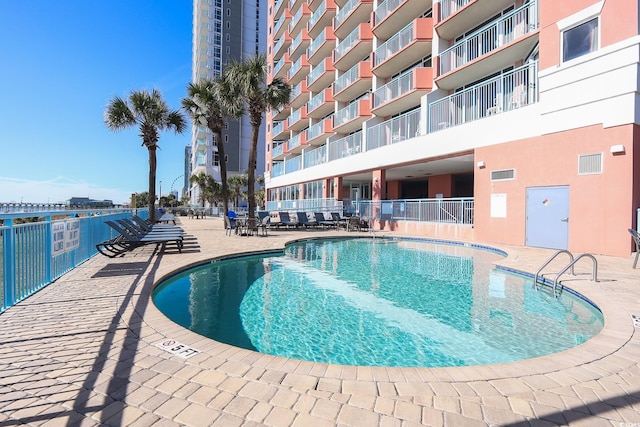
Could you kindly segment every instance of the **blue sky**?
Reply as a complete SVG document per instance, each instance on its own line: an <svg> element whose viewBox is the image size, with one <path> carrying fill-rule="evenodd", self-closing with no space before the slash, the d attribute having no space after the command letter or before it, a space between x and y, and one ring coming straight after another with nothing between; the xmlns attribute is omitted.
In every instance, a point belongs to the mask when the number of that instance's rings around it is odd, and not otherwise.
<svg viewBox="0 0 640 427"><path fill-rule="evenodd" d="M125 202L133 192L148 190L148 155L135 128L115 133L107 129L103 121L104 106L115 96L127 97L131 90L158 88L171 109L178 109L191 77L192 0L0 0L0 201L49 202L64 201L74 196ZM184 148L190 141L190 126L184 134L162 133L159 143L157 175L164 193L182 188L184 167Z"/></svg>

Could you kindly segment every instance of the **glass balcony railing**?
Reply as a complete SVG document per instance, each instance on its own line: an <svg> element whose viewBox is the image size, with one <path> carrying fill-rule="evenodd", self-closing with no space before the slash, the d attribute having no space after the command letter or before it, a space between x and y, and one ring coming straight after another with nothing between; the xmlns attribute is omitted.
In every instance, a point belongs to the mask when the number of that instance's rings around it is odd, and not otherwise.
<svg viewBox="0 0 640 427"><path fill-rule="evenodd" d="M284 162L280 162L278 163L274 163L272 166L271 177L276 177L284 175L285 170L284 166L285 166Z"/></svg>
<svg viewBox="0 0 640 427"><path fill-rule="evenodd" d="M283 121L273 122L272 133L272 135L278 135L284 131L284 123Z"/></svg>
<svg viewBox="0 0 640 427"><path fill-rule="evenodd" d="M359 116L360 100L367 100L367 96L354 101L347 106L337 111L334 116L334 126L339 126L352 120Z"/></svg>
<svg viewBox="0 0 640 427"><path fill-rule="evenodd" d="M288 123L290 128L292 124L298 121L302 118L302 109L300 108L295 110L294 110L288 118Z"/></svg>
<svg viewBox="0 0 640 427"><path fill-rule="evenodd" d="M292 88L291 95L291 100L292 100L298 97L302 92L302 83L303 82L299 83Z"/></svg>
<svg viewBox="0 0 640 427"><path fill-rule="evenodd" d="M321 92L310 99L307 105L307 111L310 112L322 105L325 101L325 92L323 91Z"/></svg>
<svg viewBox="0 0 640 427"><path fill-rule="evenodd" d="M474 32L449 48L445 50L439 55L440 61L440 75L445 74L474 60L516 39L524 36L536 30L539 26L538 17L538 3L534 0Z"/></svg>
<svg viewBox="0 0 640 427"><path fill-rule="evenodd" d="M283 143L277 146L272 149L272 158L282 155L284 153L284 149L286 144Z"/></svg>
<svg viewBox="0 0 640 427"><path fill-rule="evenodd" d="M325 72L325 61L321 61L317 66L311 68L311 69L307 77L307 86L309 86L313 84L313 82Z"/></svg>
<svg viewBox="0 0 640 427"><path fill-rule="evenodd" d="M275 64L273 74L278 74L278 73L280 70L285 64L288 57L285 55Z"/></svg>
<svg viewBox="0 0 640 427"><path fill-rule="evenodd" d="M312 28L322 16L325 13L326 9L326 2L322 1L324 2L321 2L319 7L312 13L310 18L308 22L308 28Z"/></svg>
<svg viewBox="0 0 640 427"><path fill-rule="evenodd" d="M470 122L486 117L530 105L538 101L538 61L532 62L494 78L477 84L471 87L441 99L429 105L429 132L435 132L450 127Z"/></svg>
<svg viewBox="0 0 640 427"><path fill-rule="evenodd" d="M276 23L274 27L274 34L278 34L281 28L284 24L285 20L284 18L280 18Z"/></svg>
<svg viewBox="0 0 640 427"><path fill-rule="evenodd" d="M285 173L291 173L302 169L302 156L298 156L287 160L285 164Z"/></svg>
<svg viewBox="0 0 640 427"><path fill-rule="evenodd" d="M296 60L292 65L289 71L289 76L293 76L294 75L300 70L302 66L303 56L302 56Z"/></svg>
<svg viewBox="0 0 640 427"><path fill-rule="evenodd" d="M374 11L374 23L377 24L384 20L388 16L401 4L408 0L386 0L380 4Z"/></svg>
<svg viewBox="0 0 640 427"><path fill-rule="evenodd" d="M360 31L360 27L358 26L344 39L335 47L334 53L336 62L350 50L354 46L360 41L361 36Z"/></svg>
<svg viewBox="0 0 640 427"><path fill-rule="evenodd" d="M307 139L308 141L313 139L323 134L324 133L325 121L327 119L324 119L319 122L309 127L307 131Z"/></svg>
<svg viewBox="0 0 640 427"><path fill-rule="evenodd" d="M326 39L325 31L324 31L313 40L310 44L307 51L307 58L311 58L316 51L325 43Z"/></svg>
<svg viewBox="0 0 640 427"><path fill-rule="evenodd" d="M359 4L361 0L349 0L344 6L340 8L334 19L334 28L338 28L348 17Z"/></svg>
<svg viewBox="0 0 640 427"><path fill-rule="evenodd" d="M380 46L374 51L374 67L379 65L394 55L408 45L414 38L414 23L412 22Z"/></svg>
<svg viewBox="0 0 640 427"><path fill-rule="evenodd" d="M358 79L359 73L359 68L360 64L358 62L357 64L344 73L339 77L335 81L333 87L333 93L336 94L340 92L345 89Z"/></svg>
<svg viewBox="0 0 640 427"><path fill-rule="evenodd" d="M300 146L303 140L304 132L300 132L300 133L292 137L288 142L288 146L287 150L290 151Z"/></svg>

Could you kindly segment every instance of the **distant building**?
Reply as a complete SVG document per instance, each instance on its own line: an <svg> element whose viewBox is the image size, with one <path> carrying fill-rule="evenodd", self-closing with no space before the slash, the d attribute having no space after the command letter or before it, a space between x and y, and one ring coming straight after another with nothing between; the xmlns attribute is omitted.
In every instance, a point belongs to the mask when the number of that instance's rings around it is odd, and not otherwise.
<svg viewBox="0 0 640 427"><path fill-rule="evenodd" d="M192 81L197 82L207 78L214 78L220 76L227 65L234 61L240 61L266 51L267 21L267 0L236 0L232 1L214 0L193 0L193 32ZM251 126L248 116L244 115L240 120L226 120L222 135L225 145L225 159L220 159L211 132L204 126L192 126L191 174L185 177L186 183L192 174L203 172L212 176L220 183L220 162L225 161L229 177L245 173L248 166L248 158L251 141ZM258 146L256 176L264 174L264 124L260 131ZM200 191L196 184L189 184L188 189L192 204L198 204Z"/></svg>
<svg viewBox="0 0 640 427"><path fill-rule="evenodd" d="M91 199L87 197L73 197L66 201L66 205L70 208L75 209L86 208L84 209L107 208L111 208L115 206L112 200L97 200Z"/></svg>

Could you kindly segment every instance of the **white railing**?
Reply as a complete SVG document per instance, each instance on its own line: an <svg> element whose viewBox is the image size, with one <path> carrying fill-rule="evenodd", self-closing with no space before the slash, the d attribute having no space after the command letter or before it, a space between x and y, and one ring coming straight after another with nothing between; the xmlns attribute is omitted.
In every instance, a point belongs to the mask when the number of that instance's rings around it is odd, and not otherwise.
<svg viewBox="0 0 640 427"><path fill-rule="evenodd" d="M325 92L324 90L319 93L310 99L307 105L307 111L310 112L324 104L325 100Z"/></svg>
<svg viewBox="0 0 640 427"><path fill-rule="evenodd" d="M289 26L290 31L292 31L295 27L302 17L303 13L303 7L302 7L298 9L298 10L293 16Z"/></svg>
<svg viewBox="0 0 640 427"><path fill-rule="evenodd" d="M336 62L342 57L354 46L360 41L360 26L357 26L352 32L335 47L334 52L335 57L334 61Z"/></svg>
<svg viewBox="0 0 640 427"><path fill-rule="evenodd" d="M294 52L302 42L303 40L303 35L305 34L304 32L300 32L292 41L291 45L290 46L290 52Z"/></svg>
<svg viewBox="0 0 640 427"><path fill-rule="evenodd" d="M351 156L362 152L362 131L359 131L348 136L329 143L329 161L335 160Z"/></svg>
<svg viewBox="0 0 640 427"><path fill-rule="evenodd" d="M373 92L373 108L380 106L414 89L413 69L412 69L395 78L388 83Z"/></svg>
<svg viewBox="0 0 640 427"><path fill-rule="evenodd" d="M428 222L464 225L474 225L474 198L442 198L440 199L414 199L410 200L358 201L350 202L345 200L345 211L355 213L361 216L378 220Z"/></svg>
<svg viewBox="0 0 640 427"><path fill-rule="evenodd" d="M288 118L288 124L290 128L291 126L291 125L301 119L302 115L302 109L300 108L295 110L294 110Z"/></svg>
<svg viewBox="0 0 640 427"><path fill-rule="evenodd" d="M353 11L360 2L360 0L349 0L344 6L340 8L336 15L334 19L334 28L338 28L344 21Z"/></svg>
<svg viewBox="0 0 640 427"><path fill-rule="evenodd" d="M304 151L304 169L308 168L322 164L326 162L326 146L321 146L308 151Z"/></svg>
<svg viewBox="0 0 640 427"><path fill-rule="evenodd" d="M308 141L317 137L324 133L324 126L326 118L324 119L323 119L319 122L309 127L307 131L307 139Z"/></svg>
<svg viewBox="0 0 640 427"><path fill-rule="evenodd" d="M374 51L374 67L379 65L401 50L414 40L413 22L411 22L396 34L380 46Z"/></svg>
<svg viewBox="0 0 640 427"><path fill-rule="evenodd" d="M343 90L349 86L355 81L356 81L359 75L359 67L360 63L358 63L355 65L336 79L333 85L333 92L334 94L338 93Z"/></svg>
<svg viewBox="0 0 640 427"><path fill-rule="evenodd" d="M310 44L307 50L307 57L310 58L312 57L316 50L320 48L324 43L326 39L325 31L322 31Z"/></svg>
<svg viewBox="0 0 640 427"><path fill-rule="evenodd" d="M288 146L288 150L291 150L301 145L302 137L304 135L304 131L302 132L301 132L289 139Z"/></svg>
<svg viewBox="0 0 640 427"><path fill-rule="evenodd" d="M334 212L343 213L343 208L342 201L332 199L311 199L271 201L268 201L266 208L270 211L294 211L317 212L326 212L324 213Z"/></svg>
<svg viewBox="0 0 640 427"><path fill-rule="evenodd" d="M325 12L326 10L326 2L322 1L317 9L313 12L312 13L310 18L308 22L308 28L312 28Z"/></svg>
<svg viewBox="0 0 640 427"><path fill-rule="evenodd" d="M440 61L440 75L445 74L474 60L479 57L499 48L503 45L522 37L538 28L538 7L535 0L517 9L476 31L444 51L439 55Z"/></svg>
<svg viewBox="0 0 640 427"><path fill-rule="evenodd" d="M378 24L394 11L398 6L407 0L386 0L379 5L374 11L374 25Z"/></svg>
<svg viewBox="0 0 640 427"><path fill-rule="evenodd" d="M296 74L297 71L301 69L302 65L303 56L300 56L292 65L290 69L289 70L289 75L290 77Z"/></svg>
<svg viewBox="0 0 640 427"><path fill-rule="evenodd" d="M492 115L512 110L538 102L538 78L537 74L538 66L537 61L520 67L502 75L478 84L459 92L441 99L429 105L429 132L435 132L450 127L474 121Z"/></svg>
<svg viewBox="0 0 640 427"><path fill-rule="evenodd" d="M307 86L309 86L313 84L313 82L325 72L325 61L321 61L317 66L311 67L311 69L307 77Z"/></svg>
<svg viewBox="0 0 640 427"><path fill-rule="evenodd" d="M440 19L443 20L451 15L468 4L474 0L442 0L440 3Z"/></svg>
<svg viewBox="0 0 640 427"><path fill-rule="evenodd" d="M416 109L391 119L367 129L367 151L387 145L399 142L418 136L420 131L420 122L421 110L418 108Z"/></svg>

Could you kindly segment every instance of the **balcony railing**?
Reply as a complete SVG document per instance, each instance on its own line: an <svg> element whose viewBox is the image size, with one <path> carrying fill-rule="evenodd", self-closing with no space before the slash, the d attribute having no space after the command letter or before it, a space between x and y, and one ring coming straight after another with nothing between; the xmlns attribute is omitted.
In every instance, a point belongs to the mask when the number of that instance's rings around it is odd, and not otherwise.
<svg viewBox="0 0 640 427"><path fill-rule="evenodd" d="M284 162L280 162L278 163L274 163L272 166L271 175L272 177L276 177L284 175L285 171L284 165L285 166Z"/></svg>
<svg viewBox="0 0 640 427"><path fill-rule="evenodd" d="M344 39L335 47L334 54L334 61L336 62L344 55L354 46L359 42L361 38L361 33L359 25Z"/></svg>
<svg viewBox="0 0 640 427"><path fill-rule="evenodd" d="M307 58L311 58L317 49L318 49L325 43L326 39L326 34L324 30L320 35L313 40L310 44L307 51Z"/></svg>
<svg viewBox="0 0 640 427"><path fill-rule="evenodd" d="M285 125L283 121L273 122L272 133L272 135L278 135L282 132L284 131L284 125Z"/></svg>
<svg viewBox="0 0 640 427"><path fill-rule="evenodd" d="M335 94L340 92L344 89L351 85L354 81L358 79L359 75L359 63L358 63L340 76L335 81L333 87L333 93Z"/></svg>
<svg viewBox="0 0 640 427"><path fill-rule="evenodd" d="M359 131L348 136L329 143L329 161L331 161L351 156L362 152L362 131Z"/></svg>
<svg viewBox="0 0 640 427"><path fill-rule="evenodd" d="M443 20L473 1L474 0L445 0L440 2L440 20Z"/></svg>
<svg viewBox="0 0 640 427"><path fill-rule="evenodd" d="M404 48L414 40L414 22L412 22L405 27L375 50L374 55L374 67L379 65Z"/></svg>
<svg viewBox="0 0 640 427"><path fill-rule="evenodd" d="M312 28L324 13L326 10L326 2L322 1L317 9L313 12L312 13L310 18L308 22L308 28Z"/></svg>
<svg viewBox="0 0 640 427"><path fill-rule="evenodd" d="M324 121L328 119L324 119L309 127L307 131L307 141L309 141L323 134L326 125ZM329 119L331 119L331 116L329 116Z"/></svg>
<svg viewBox="0 0 640 427"><path fill-rule="evenodd" d="M289 76L291 76L295 75L297 71L301 69L303 60L303 58L306 60L303 56L301 56L294 62L290 68L289 72Z"/></svg>
<svg viewBox="0 0 640 427"><path fill-rule="evenodd" d="M286 144L284 143L281 144L273 148L272 151L271 156L272 154L272 158L274 158L283 154Z"/></svg>
<svg viewBox="0 0 640 427"><path fill-rule="evenodd" d="M356 213L363 217L372 218L377 220L429 222L468 225L474 225L474 198L442 198L440 199L422 199L400 200L369 201L345 202L345 210Z"/></svg>
<svg viewBox="0 0 640 427"><path fill-rule="evenodd" d="M414 70L412 69L399 76L373 92L373 109L400 96L414 89Z"/></svg>
<svg viewBox="0 0 640 427"><path fill-rule="evenodd" d="M387 145L400 142L414 137L419 136L420 122L420 108L416 109L391 119L367 129L367 151Z"/></svg>
<svg viewBox="0 0 640 427"><path fill-rule="evenodd" d="M308 168L322 164L326 162L326 146L320 146L322 147L315 148L304 153L304 169Z"/></svg>
<svg viewBox="0 0 640 427"><path fill-rule="evenodd" d="M435 132L450 127L474 121L489 116L512 110L538 102L538 62L532 62L495 78L480 83L462 91L439 100L429 105L429 132Z"/></svg>
<svg viewBox="0 0 640 427"><path fill-rule="evenodd" d="M321 61L318 65L311 67L311 69L307 77L307 86L308 86L312 85L315 80L325 72L325 61Z"/></svg>
<svg viewBox="0 0 640 427"><path fill-rule="evenodd" d="M351 103L347 106L337 111L334 116L334 127L341 125L350 121L359 116L360 100L367 100L369 96L367 96Z"/></svg>
<svg viewBox="0 0 640 427"><path fill-rule="evenodd" d="M274 27L274 34L278 34L279 32L279 31L284 24L285 20L284 18L280 18L276 23ZM273 49L276 50L278 49Z"/></svg>
<svg viewBox="0 0 640 427"><path fill-rule="evenodd" d="M401 4L408 0L386 0L379 5L374 11L374 23L377 24L382 21Z"/></svg>
<svg viewBox="0 0 640 427"><path fill-rule="evenodd" d="M309 100L308 104L307 105L307 111L310 112L325 103L325 93L324 89L323 91L319 93Z"/></svg>
<svg viewBox="0 0 640 427"><path fill-rule="evenodd" d="M361 0L349 0L344 6L340 8L336 15L334 19L334 28L338 28L344 21L353 11L357 7Z"/></svg>
<svg viewBox="0 0 640 427"><path fill-rule="evenodd" d="M289 139L288 144L288 151L292 150L300 146L301 144L304 140L305 133L304 132L300 132L300 133L296 135Z"/></svg>
<svg viewBox="0 0 640 427"><path fill-rule="evenodd" d="M275 64L273 74L276 75L277 75L280 70L285 64L289 58L285 55Z"/></svg>
<svg viewBox="0 0 640 427"><path fill-rule="evenodd" d="M522 37L538 28L538 6L537 1L533 1L483 27L463 39L440 54L440 75L445 74L474 60L518 38Z"/></svg>

